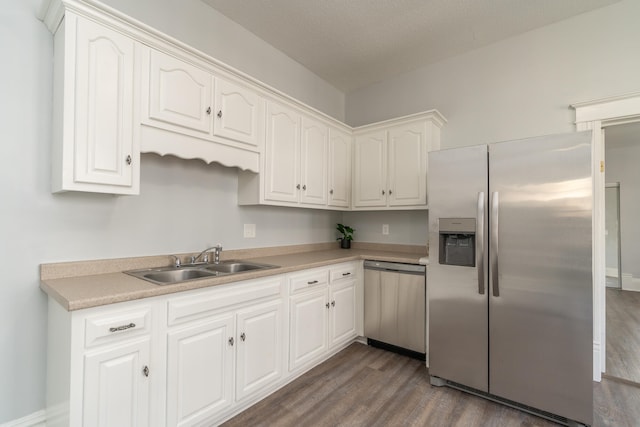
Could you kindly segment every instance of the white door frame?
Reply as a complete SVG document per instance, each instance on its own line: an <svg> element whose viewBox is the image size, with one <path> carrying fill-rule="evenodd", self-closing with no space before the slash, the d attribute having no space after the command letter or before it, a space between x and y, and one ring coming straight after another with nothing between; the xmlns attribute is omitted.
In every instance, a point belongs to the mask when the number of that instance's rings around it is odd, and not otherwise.
<svg viewBox="0 0 640 427"><path fill-rule="evenodd" d="M593 130L593 144L592 148L593 160L592 168L594 181L593 198L593 333L593 381L601 381L601 374L605 371L606 331L605 289L606 285L605 230L605 212L604 145L604 128L609 126L640 121L640 92L609 98L577 103L570 106L576 110L576 127L577 131L588 130Z"/></svg>

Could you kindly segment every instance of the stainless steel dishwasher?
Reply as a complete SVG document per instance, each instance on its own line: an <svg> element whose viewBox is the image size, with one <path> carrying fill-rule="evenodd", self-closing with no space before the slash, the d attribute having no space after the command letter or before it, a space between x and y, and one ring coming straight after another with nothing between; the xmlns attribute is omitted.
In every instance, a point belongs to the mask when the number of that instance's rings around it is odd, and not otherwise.
<svg viewBox="0 0 640 427"><path fill-rule="evenodd" d="M422 265L407 264L366 260L364 264L364 332L370 345L398 352L425 360L426 350L426 267Z"/></svg>

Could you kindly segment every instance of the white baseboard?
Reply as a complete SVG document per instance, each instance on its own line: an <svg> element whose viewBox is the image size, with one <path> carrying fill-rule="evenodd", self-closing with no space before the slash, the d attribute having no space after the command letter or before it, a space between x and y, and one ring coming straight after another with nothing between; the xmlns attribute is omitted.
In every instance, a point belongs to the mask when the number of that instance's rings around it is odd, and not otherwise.
<svg viewBox="0 0 640 427"><path fill-rule="evenodd" d="M630 274L623 273L622 276L622 288L623 290L634 291L640 291L640 278L635 278Z"/></svg>
<svg viewBox="0 0 640 427"><path fill-rule="evenodd" d="M606 270L606 276L608 277L612 277L617 278L618 276L618 269L614 267L607 267Z"/></svg>
<svg viewBox="0 0 640 427"><path fill-rule="evenodd" d="M0 427L46 427L46 412L44 409L21 418L1 424Z"/></svg>

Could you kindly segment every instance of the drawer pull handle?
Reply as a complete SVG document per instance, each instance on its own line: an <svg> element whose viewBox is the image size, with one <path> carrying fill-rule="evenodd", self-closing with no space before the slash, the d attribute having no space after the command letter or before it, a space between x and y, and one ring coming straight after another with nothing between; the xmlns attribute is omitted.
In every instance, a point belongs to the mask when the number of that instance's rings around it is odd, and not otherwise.
<svg viewBox="0 0 640 427"><path fill-rule="evenodd" d="M325 305L328 310L330 308L330 304L328 301Z"/></svg>
<svg viewBox="0 0 640 427"><path fill-rule="evenodd" d="M342 276L347 276L351 274L351 272L345 272L347 273L342 273Z"/></svg>
<svg viewBox="0 0 640 427"><path fill-rule="evenodd" d="M246 339L246 334L243 332L240 336L241 340L244 342Z"/></svg>
<svg viewBox="0 0 640 427"><path fill-rule="evenodd" d="M144 366L143 371L144 376L147 377L149 376L149 370L148 366Z"/></svg>
<svg viewBox="0 0 640 427"><path fill-rule="evenodd" d="M112 327L108 330L112 333L114 332L123 331L132 328L136 327L137 326L133 323L131 323L129 324L116 327Z"/></svg>
<svg viewBox="0 0 640 427"><path fill-rule="evenodd" d="M318 283L318 280L315 280L307 282L309 285L316 284Z"/></svg>
<svg viewBox="0 0 640 427"><path fill-rule="evenodd" d="M232 337L231 336L228 340L229 345L232 346L234 345L234 338Z"/></svg>
<svg viewBox="0 0 640 427"><path fill-rule="evenodd" d="M336 303L334 299L331 303L331 306L334 307L335 307Z"/></svg>

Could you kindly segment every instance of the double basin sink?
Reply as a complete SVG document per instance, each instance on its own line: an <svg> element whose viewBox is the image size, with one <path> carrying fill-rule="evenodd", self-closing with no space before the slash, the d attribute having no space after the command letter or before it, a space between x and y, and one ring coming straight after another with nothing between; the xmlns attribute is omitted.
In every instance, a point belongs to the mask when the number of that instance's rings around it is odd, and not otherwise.
<svg viewBox="0 0 640 427"><path fill-rule="evenodd" d="M275 268L279 266L243 261L233 261L222 261L219 263L209 263L189 264L178 267L164 267L129 271L125 271L126 274L145 280L158 285L168 285L206 278L216 277L241 273L248 271Z"/></svg>

